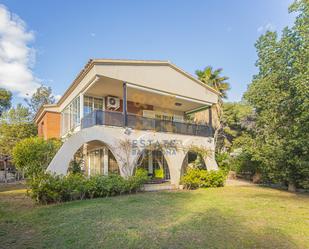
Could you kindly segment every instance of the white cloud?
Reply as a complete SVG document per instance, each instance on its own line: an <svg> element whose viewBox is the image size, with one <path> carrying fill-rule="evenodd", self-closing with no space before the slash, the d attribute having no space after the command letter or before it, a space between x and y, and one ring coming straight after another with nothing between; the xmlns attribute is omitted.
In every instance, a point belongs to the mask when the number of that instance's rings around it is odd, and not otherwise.
<svg viewBox="0 0 309 249"><path fill-rule="evenodd" d="M13 13L10 13L6 7L0 4L0 87L3 87L12 91L21 97L29 97L40 85L40 80L35 77L32 71L32 67L35 62L35 50L28 45L34 40L34 36L33 32L27 30L25 22Z"/></svg>
<svg viewBox="0 0 309 249"><path fill-rule="evenodd" d="M257 32L261 33L262 32L270 31L274 31L276 27L275 26L275 25L269 22L267 24L259 26L257 29Z"/></svg>

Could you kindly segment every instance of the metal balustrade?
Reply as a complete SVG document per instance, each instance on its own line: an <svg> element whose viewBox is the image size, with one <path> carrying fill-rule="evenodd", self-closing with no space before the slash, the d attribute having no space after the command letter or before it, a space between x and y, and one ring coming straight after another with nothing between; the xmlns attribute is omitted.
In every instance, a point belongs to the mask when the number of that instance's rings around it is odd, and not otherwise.
<svg viewBox="0 0 309 249"><path fill-rule="evenodd" d="M133 114L127 114L126 121L126 127L139 130L149 130L159 132L167 132L179 134L198 136L209 137L213 137L213 128L207 125L198 124L182 122L176 122L174 121L149 118ZM123 112L117 112L96 110L91 113L87 115L83 118L81 123L82 129L91 127L97 125L102 125L122 127L125 126L125 121Z"/></svg>

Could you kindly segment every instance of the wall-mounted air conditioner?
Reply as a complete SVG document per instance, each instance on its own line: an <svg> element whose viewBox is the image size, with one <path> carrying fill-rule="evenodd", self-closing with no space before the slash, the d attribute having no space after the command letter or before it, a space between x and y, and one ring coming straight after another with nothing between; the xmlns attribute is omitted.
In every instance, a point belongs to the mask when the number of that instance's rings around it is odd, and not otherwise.
<svg viewBox="0 0 309 249"><path fill-rule="evenodd" d="M120 99L116 97L108 96L107 99L107 109L110 110L115 110L119 109L120 105Z"/></svg>

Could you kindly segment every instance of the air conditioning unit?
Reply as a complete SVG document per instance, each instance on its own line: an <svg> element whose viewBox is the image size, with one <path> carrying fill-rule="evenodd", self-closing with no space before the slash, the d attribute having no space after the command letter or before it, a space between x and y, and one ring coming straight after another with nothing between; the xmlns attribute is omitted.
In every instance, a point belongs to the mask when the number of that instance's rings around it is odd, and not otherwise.
<svg viewBox="0 0 309 249"><path fill-rule="evenodd" d="M107 109L112 110L117 110L120 106L120 99L116 97L108 96L107 99Z"/></svg>

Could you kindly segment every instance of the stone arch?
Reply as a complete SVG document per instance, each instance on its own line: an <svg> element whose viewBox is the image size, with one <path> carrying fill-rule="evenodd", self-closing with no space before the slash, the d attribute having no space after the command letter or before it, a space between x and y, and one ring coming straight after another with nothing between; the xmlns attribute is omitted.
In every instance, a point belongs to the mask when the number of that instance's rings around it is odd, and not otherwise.
<svg viewBox="0 0 309 249"><path fill-rule="evenodd" d="M153 151L154 152L158 155L160 153L162 153L162 156L163 162L161 162L157 160L154 160L157 158L152 158L153 163L154 165L157 161L157 164L161 164L160 166L164 167L163 168L163 175L165 179L163 180L168 180L168 182L171 178L171 174L170 173L171 171L169 163L167 162L165 154L163 150L159 149L155 150L150 150L149 148L145 148L141 151L140 151L139 155L136 159L136 163L134 165L135 170L136 170L138 166L142 166L143 167L145 165L139 165L139 164L141 159L145 159L143 157L145 152L147 153L151 152L153 157ZM155 171L153 171L153 176L155 175ZM147 160L148 158L148 154L146 158ZM148 165L146 168L147 168L148 171Z"/></svg>
<svg viewBox="0 0 309 249"><path fill-rule="evenodd" d="M213 138L205 138L205 140L200 141L202 140L196 139L195 137L191 137L187 139L186 139L183 144L184 146L184 150L185 156L181 166L184 167L184 161L186 158L189 152L189 149L190 145L201 146L208 148L209 148L210 152L210 155L206 157L203 158L204 162L206 166L207 170L218 170L218 166L215 160L214 143ZM181 170L181 172L183 172L183 168Z"/></svg>
<svg viewBox="0 0 309 249"><path fill-rule="evenodd" d="M92 140L83 145L80 148L77 155L77 160L82 158L84 163L83 164L83 171L85 175L90 176L88 175L103 174L105 175L110 173L115 174L120 174L120 168L118 163L113 152L110 147L103 142L98 140ZM74 157L76 156L75 153Z"/></svg>
<svg viewBox="0 0 309 249"><path fill-rule="evenodd" d="M58 174L66 175L70 161L72 160L75 153L82 145L88 143L92 141L99 141L105 144L107 147L113 154L115 158L120 169L120 173L122 173L121 166L121 157L120 159L114 145L118 144L117 143L117 139L98 127L92 127L90 128L84 129L74 134L66 140L62 146L56 154L49 165L47 171Z"/></svg>
<svg viewBox="0 0 309 249"><path fill-rule="evenodd" d="M209 170L207 167L205 158L200 154L190 150L187 150L184 157L182 164L181 173L181 175L182 177L185 173L190 163L194 163L192 162L199 159L201 159L200 166L199 168Z"/></svg>
<svg viewBox="0 0 309 249"><path fill-rule="evenodd" d="M162 149L163 154L168 166L170 174L170 180L171 184L178 186L179 184L181 168L181 162L182 164L184 158L184 154L182 148L181 148L175 152L175 154L168 153L164 148ZM167 137L164 133L163 135L158 133L150 133L148 134L144 134L142 135L137 139L138 143L138 151L136 160L139 160L138 159L143 151L143 150L148 147L143 147L139 144L141 140L147 141L151 140L153 141L157 141L161 143L168 138Z"/></svg>
<svg viewBox="0 0 309 249"><path fill-rule="evenodd" d="M136 152L135 156L136 156L133 162L134 166L134 169L137 164L138 161L145 149L147 149L147 145L145 144L144 146L143 143L140 141L150 141L148 140L157 141L161 141L159 137L159 136L156 135L156 133L150 133L148 134L144 134L140 136L136 139L137 144L136 145Z"/></svg>

